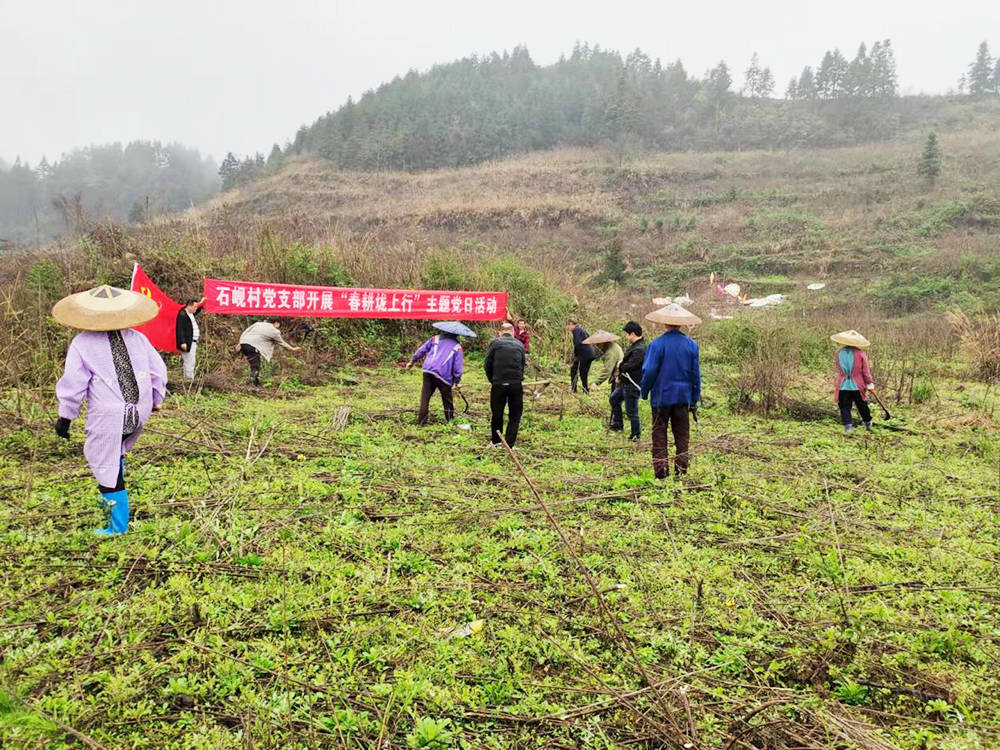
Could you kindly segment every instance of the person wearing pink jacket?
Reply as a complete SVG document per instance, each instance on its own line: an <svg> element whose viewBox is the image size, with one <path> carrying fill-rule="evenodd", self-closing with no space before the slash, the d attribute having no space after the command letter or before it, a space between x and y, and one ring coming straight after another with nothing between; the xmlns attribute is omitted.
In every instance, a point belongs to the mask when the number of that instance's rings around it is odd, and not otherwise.
<svg viewBox="0 0 1000 750"><path fill-rule="evenodd" d="M167 369L161 357L142 333L131 329L157 316L159 309L155 302L141 294L105 285L61 299L53 308L52 315L59 323L82 331L71 342L67 353L64 373L55 387L59 406L55 432L68 440L71 421L79 416L83 403L87 403L84 454L97 481L103 507L107 515L109 525L96 531L102 536L127 532L129 520L129 497L124 485L124 456L132 448L153 411L158 411L166 395Z"/></svg>
<svg viewBox="0 0 1000 750"><path fill-rule="evenodd" d="M846 434L853 431L852 410L856 406L866 429L871 431L872 419L866 396L875 389L870 370L866 350L871 343L857 331L849 330L831 336L831 340L843 346L835 356L837 375L834 393L839 408L841 420Z"/></svg>

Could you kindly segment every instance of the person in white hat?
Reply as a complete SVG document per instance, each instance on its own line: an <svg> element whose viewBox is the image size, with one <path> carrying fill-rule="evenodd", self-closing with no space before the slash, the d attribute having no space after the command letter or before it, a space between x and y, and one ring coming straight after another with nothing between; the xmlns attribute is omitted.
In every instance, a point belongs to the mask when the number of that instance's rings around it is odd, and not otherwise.
<svg viewBox="0 0 1000 750"><path fill-rule="evenodd" d="M866 350L870 345L869 340L853 329L832 335L830 340L843 346L835 355L835 362L837 373L834 395L838 405L845 434L851 433L853 429L852 410L856 406L867 431L872 429L872 419L866 396L875 390Z"/></svg>
<svg viewBox="0 0 1000 750"><path fill-rule="evenodd" d="M700 361L698 344L681 331L681 327L697 325L701 320L678 304L673 303L646 315L646 320L666 325L666 331L648 344L643 362L641 386L641 399L649 398L652 409L652 455L654 474L657 479L666 479L669 474L669 459L667 429L669 424L675 443L674 475L679 477L687 472L689 465L690 414L696 412L701 395Z"/></svg>
<svg viewBox="0 0 1000 750"><path fill-rule="evenodd" d="M97 481L103 507L108 515L108 526L97 531L101 536L127 532L129 520L129 496L124 483L124 457L134 444L153 411L158 410L166 395L167 369L161 357L142 333L130 329L156 317L160 309L155 302L142 294L105 285L61 299L52 310L53 316L60 324L83 331L70 342L64 372L56 386L59 408L55 431L62 438L69 439L71 421L79 415L83 402L88 402L84 454Z"/></svg>

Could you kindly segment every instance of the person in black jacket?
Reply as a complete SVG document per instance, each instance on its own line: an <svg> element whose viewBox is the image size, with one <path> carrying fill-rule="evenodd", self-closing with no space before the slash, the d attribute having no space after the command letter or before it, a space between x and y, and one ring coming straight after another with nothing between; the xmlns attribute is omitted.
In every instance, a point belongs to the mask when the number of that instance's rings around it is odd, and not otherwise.
<svg viewBox="0 0 1000 750"><path fill-rule="evenodd" d="M514 338L514 326L506 322L501 325L499 336L491 342L487 351L484 363L485 374L491 385L491 443L495 446L500 444L500 434L503 428L505 406L509 408L509 419L504 437L508 445L513 448L516 441L523 409L523 381L526 362L525 348L521 342Z"/></svg>
<svg viewBox="0 0 1000 750"><path fill-rule="evenodd" d="M189 380L193 380L195 371L196 352L200 334L197 317L201 312L205 302L205 298L198 300L190 300L178 311L175 324L176 344L182 360L184 377Z"/></svg>
<svg viewBox="0 0 1000 750"><path fill-rule="evenodd" d="M630 422L630 440L639 441L641 428L639 414L640 385L642 377L642 370L646 347L641 326L636 321L630 321L623 327L630 344L619 367L619 377L617 386L610 398L612 412L611 417L611 429L615 431L623 431L622 403Z"/></svg>
<svg viewBox="0 0 1000 750"><path fill-rule="evenodd" d="M590 336L587 331L574 320L568 320L566 329L571 333L573 341L573 361L570 372L572 392L576 392L578 375L585 393L589 393L589 386L588 382L589 372L593 360L597 358L597 353L592 345L581 343Z"/></svg>

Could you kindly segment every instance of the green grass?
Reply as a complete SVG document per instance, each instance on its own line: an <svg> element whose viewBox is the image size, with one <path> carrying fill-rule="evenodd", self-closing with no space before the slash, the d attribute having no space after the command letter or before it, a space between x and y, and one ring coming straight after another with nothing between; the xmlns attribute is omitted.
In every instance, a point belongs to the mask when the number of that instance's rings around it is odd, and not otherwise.
<svg viewBox="0 0 1000 750"><path fill-rule="evenodd" d="M729 415L710 374L688 487L652 480L647 445L636 447L603 429L604 389L588 403L552 387L527 407L517 454L572 548L571 555L506 454L486 447L486 386L475 364L466 386L473 408L450 425L415 426L416 373L346 369L359 385L284 388L266 395L210 392L173 396L127 463L135 520L128 536L99 542L89 532L99 524L96 488L80 455L82 424L67 444L48 432L50 404L4 397L0 485L3 495L0 732L4 747L70 747L86 738L105 747L578 747L659 746L671 720L703 748L721 747L736 734L749 746L790 747L797 737L831 747L888 747L986 748L1000 743L1000 621L996 529L998 451L992 426L976 408L988 395L974 384L938 389L924 405L897 408L906 430L842 436L832 417L821 423ZM586 565L626 643L599 606L573 558ZM617 702L614 696L642 689L642 672L662 687L662 701L649 690ZM352 409L346 429L333 431L332 414L343 404ZM486 622L479 634L454 638L454 630L479 618ZM814 401L829 400L825 381L803 385ZM768 703L746 726L736 719Z"/></svg>

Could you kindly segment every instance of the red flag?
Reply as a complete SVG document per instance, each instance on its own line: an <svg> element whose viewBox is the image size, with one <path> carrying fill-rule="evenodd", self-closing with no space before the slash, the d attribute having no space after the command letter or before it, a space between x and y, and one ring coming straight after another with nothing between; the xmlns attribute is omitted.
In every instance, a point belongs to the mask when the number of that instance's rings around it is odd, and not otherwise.
<svg viewBox="0 0 1000 750"><path fill-rule="evenodd" d="M156 285L139 265L135 263L131 284L131 290L145 295L157 303L160 309L159 314L153 320L134 328L146 336L157 350L174 353L178 352L176 344L176 317L183 305L174 301L161 290Z"/></svg>

